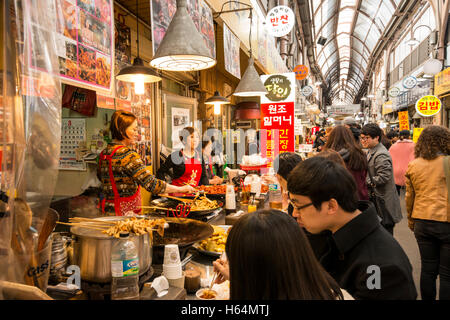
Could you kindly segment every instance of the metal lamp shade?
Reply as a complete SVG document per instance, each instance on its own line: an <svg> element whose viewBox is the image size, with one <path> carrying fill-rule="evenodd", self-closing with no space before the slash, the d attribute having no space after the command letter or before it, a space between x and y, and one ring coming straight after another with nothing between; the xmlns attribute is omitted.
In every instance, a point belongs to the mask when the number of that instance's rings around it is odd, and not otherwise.
<svg viewBox="0 0 450 320"><path fill-rule="evenodd" d="M143 60L138 57L135 58L132 66L124 67L126 68L121 69L119 73L116 77L117 80L127 82L132 82L141 81L145 83L149 83L161 81L163 79L157 75L157 73L148 67L144 66Z"/></svg>
<svg viewBox="0 0 450 320"><path fill-rule="evenodd" d="M194 24L186 9L186 0L177 0L177 10L168 28L166 33L153 58L150 65L158 69L173 71L193 71L206 69L216 65L216 60L212 56L210 51L206 46L203 39Z"/></svg>
<svg viewBox="0 0 450 320"><path fill-rule="evenodd" d="M267 94L267 91L258 74L254 66L254 62L253 57L250 57L248 66L246 70L233 95L238 96L250 97L251 96L259 96Z"/></svg>
<svg viewBox="0 0 450 320"><path fill-rule="evenodd" d="M214 95L205 101L205 104L220 105L225 104L229 104L230 102L225 98L220 95L218 91L215 91Z"/></svg>

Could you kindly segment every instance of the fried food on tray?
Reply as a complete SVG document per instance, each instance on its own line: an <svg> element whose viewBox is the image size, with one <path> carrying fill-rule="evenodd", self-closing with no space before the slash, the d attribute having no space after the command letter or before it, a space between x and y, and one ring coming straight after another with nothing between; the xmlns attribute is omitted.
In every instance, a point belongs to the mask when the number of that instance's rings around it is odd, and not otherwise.
<svg viewBox="0 0 450 320"><path fill-rule="evenodd" d="M119 238L121 232L126 232L133 233L137 235L141 235L146 233L152 234L152 230L156 228L159 235L162 237L164 236L164 228L166 224L166 220L162 218L160 219L145 219L141 218L131 217L131 218L115 222L115 225L102 232L110 236L114 236L115 238Z"/></svg>
<svg viewBox="0 0 450 320"><path fill-rule="evenodd" d="M225 248L225 246L228 234L224 229L213 225L214 231L213 235L209 238L205 240L200 241L199 244L200 249L207 251L220 253L224 252Z"/></svg>

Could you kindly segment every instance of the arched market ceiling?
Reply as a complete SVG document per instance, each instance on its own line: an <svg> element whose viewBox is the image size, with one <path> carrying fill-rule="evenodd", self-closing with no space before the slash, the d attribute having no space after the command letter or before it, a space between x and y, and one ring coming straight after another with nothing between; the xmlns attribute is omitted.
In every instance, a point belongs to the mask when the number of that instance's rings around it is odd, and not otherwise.
<svg viewBox="0 0 450 320"><path fill-rule="evenodd" d="M329 95L333 104L342 103L352 104L363 82L369 59L375 46L389 24L401 0L310 0L310 6L313 11L313 35L316 44L320 36L327 39L326 43L322 46L318 44L315 53L315 57L330 89Z"/></svg>

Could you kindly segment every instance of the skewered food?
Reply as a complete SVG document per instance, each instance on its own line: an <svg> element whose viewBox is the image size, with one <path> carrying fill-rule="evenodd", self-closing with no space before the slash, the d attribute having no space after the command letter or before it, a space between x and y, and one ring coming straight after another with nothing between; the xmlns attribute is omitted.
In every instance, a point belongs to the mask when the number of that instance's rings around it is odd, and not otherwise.
<svg viewBox="0 0 450 320"><path fill-rule="evenodd" d="M119 238L121 232L126 232L133 233L137 235L141 235L147 233L152 234L152 230L156 228L158 233L162 238L164 235L164 228L166 223L166 219L142 219L134 217L130 217L132 218L115 222L115 224L102 232L110 236L114 236L115 238Z"/></svg>

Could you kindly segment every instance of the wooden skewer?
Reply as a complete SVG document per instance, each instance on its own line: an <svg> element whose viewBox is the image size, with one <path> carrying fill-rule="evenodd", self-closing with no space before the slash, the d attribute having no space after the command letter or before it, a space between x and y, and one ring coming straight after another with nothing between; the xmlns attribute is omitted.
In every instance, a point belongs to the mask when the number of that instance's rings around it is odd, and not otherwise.
<svg viewBox="0 0 450 320"><path fill-rule="evenodd" d="M108 229L109 228L104 228L91 226L83 224L79 224L69 223L59 222L59 221L56 223L60 224L72 226L77 226L85 228L97 230L104 231Z"/></svg>
<svg viewBox="0 0 450 320"><path fill-rule="evenodd" d="M87 222L94 223L109 224L113 225L117 223L113 221L108 221L100 220L85 218L73 217L75 218L70 218L68 219L72 221Z"/></svg>
<svg viewBox="0 0 450 320"><path fill-rule="evenodd" d="M171 199L178 200L178 201L186 203L191 203L195 201L191 199L180 198L166 195L165 197Z"/></svg>

